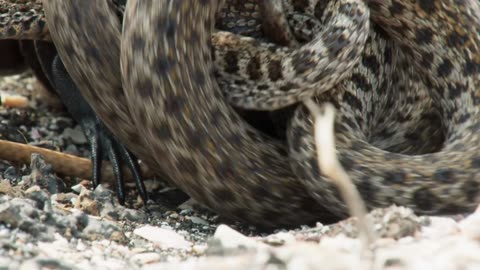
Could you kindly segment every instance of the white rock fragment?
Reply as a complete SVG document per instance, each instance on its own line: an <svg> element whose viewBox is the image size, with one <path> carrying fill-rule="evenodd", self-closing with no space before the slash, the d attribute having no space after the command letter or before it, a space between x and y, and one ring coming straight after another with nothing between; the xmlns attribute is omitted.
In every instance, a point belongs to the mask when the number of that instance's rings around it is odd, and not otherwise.
<svg viewBox="0 0 480 270"><path fill-rule="evenodd" d="M281 232L274 234L270 235L265 239L265 243L275 246L283 245L293 243L295 242L295 237L293 234L285 232Z"/></svg>
<svg viewBox="0 0 480 270"><path fill-rule="evenodd" d="M83 252L87 250L87 246L82 242L84 241L79 240L76 246L76 250L80 252Z"/></svg>
<svg viewBox="0 0 480 270"><path fill-rule="evenodd" d="M285 269L292 270L299 270L328 269L367 269L368 262L364 261L358 253L347 251L349 250L338 249L339 245L334 245L338 248L330 248L326 246L319 246L312 244L302 243L304 244L296 244L286 247L274 251L275 256L286 265Z"/></svg>
<svg viewBox="0 0 480 270"><path fill-rule="evenodd" d="M433 216L429 218L431 223L427 226L422 227L422 236L426 238L435 239L439 239L439 238L451 235L458 234L460 229L458 225L454 220L450 218L440 217L435 217Z"/></svg>
<svg viewBox="0 0 480 270"><path fill-rule="evenodd" d="M328 250L336 250L340 252L343 252L361 254L362 248L360 240L348 237L342 234L332 237L327 237L323 238L321 242L320 241L319 246Z"/></svg>
<svg viewBox="0 0 480 270"><path fill-rule="evenodd" d="M222 247L228 249L232 249L242 247L249 249L255 249L259 244L258 242L246 236L226 225L223 224L218 226L214 234L213 239L217 240L221 243Z"/></svg>
<svg viewBox="0 0 480 270"><path fill-rule="evenodd" d="M198 205L200 204L193 199L191 197L190 199L179 205L178 208L183 210L187 210L187 209L189 210L194 209L196 205Z"/></svg>
<svg viewBox="0 0 480 270"><path fill-rule="evenodd" d="M184 237L172 230L169 230L158 227L148 225L146 226L135 229L133 233L138 236L142 237L158 246L158 247L167 249L168 248L178 249L185 250L190 250L192 246L192 243L185 240Z"/></svg>
<svg viewBox="0 0 480 270"><path fill-rule="evenodd" d="M185 218L191 221L195 224L205 225L209 225L209 223L204 219L198 217L192 216Z"/></svg>
<svg viewBox="0 0 480 270"><path fill-rule="evenodd" d="M71 188L72 190L78 194L85 188L82 184L76 184L78 185L73 185Z"/></svg>
<svg viewBox="0 0 480 270"><path fill-rule="evenodd" d="M149 264L159 262L161 258L160 254L152 252L147 252L149 253L142 253L136 254L131 257L131 261L142 264Z"/></svg>
<svg viewBox="0 0 480 270"><path fill-rule="evenodd" d="M192 252L197 255L201 255L205 254L206 248L207 250L207 245L202 244L202 245L197 244L192 247Z"/></svg>
<svg viewBox="0 0 480 270"><path fill-rule="evenodd" d="M55 241L51 242L39 242L37 245L39 249L41 255L44 256L54 258L62 258L63 254L69 251L69 245L68 240L67 240L58 234L56 232L55 237Z"/></svg>
<svg viewBox="0 0 480 270"><path fill-rule="evenodd" d="M76 144L84 144L88 142L80 126L81 125L77 125L74 129L70 128L66 128L63 133L62 136L65 138L70 139Z"/></svg>
<svg viewBox="0 0 480 270"><path fill-rule="evenodd" d="M468 238L476 241L480 241L480 212L478 211L477 211L469 216L463 220L459 222L458 227L459 225L461 235L462 235Z"/></svg>

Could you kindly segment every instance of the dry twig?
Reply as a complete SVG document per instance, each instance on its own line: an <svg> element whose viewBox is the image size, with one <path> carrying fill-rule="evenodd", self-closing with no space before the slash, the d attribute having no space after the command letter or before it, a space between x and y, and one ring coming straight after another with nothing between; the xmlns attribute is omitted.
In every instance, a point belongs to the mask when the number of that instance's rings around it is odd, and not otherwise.
<svg viewBox="0 0 480 270"><path fill-rule="evenodd" d="M0 140L0 159L10 161L16 163L29 164L32 153L37 153L41 154L47 163L51 164L56 172L63 175L72 176L91 180L92 166L91 161L88 159L75 156L51 150L33 146L4 140ZM101 169L102 180L110 183L114 183L114 177L112 168L110 162L104 162ZM142 163L140 165L141 173L144 178L148 178L153 176L153 173ZM126 168L122 168L124 173L125 180L130 181L133 179L130 171Z"/></svg>
<svg viewBox="0 0 480 270"><path fill-rule="evenodd" d="M372 226L366 217L367 213L366 207L358 191L345 171L338 160L336 153L334 130L334 124L335 110L332 104L328 103L324 104L321 108L309 98L304 103L310 111L314 118L314 131L315 143L317 147L317 157L320 170L323 174L339 188L342 198L347 205L351 215L357 218L360 235L360 237L367 250L373 243L375 238Z"/></svg>

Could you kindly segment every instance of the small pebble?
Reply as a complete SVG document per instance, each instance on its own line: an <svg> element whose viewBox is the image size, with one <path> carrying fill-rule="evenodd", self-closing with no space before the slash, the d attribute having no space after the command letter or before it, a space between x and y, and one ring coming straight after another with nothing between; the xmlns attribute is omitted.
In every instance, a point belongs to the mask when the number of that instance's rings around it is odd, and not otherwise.
<svg viewBox="0 0 480 270"><path fill-rule="evenodd" d="M136 254L131 257L131 260L137 263L144 264L149 264L157 262L159 262L161 258L161 256L157 253L149 252L151 253L142 253Z"/></svg>
<svg viewBox="0 0 480 270"><path fill-rule="evenodd" d="M187 250L191 250L192 244L184 239L184 237L175 232L175 231L158 227L148 225L135 229L133 233L149 241L154 243L156 245L161 248L169 248Z"/></svg>
<svg viewBox="0 0 480 270"><path fill-rule="evenodd" d="M462 235L472 240L479 241L480 241L480 212L476 210L476 212L472 214L463 220L459 222L458 226L459 226L460 231L461 235Z"/></svg>
<svg viewBox="0 0 480 270"><path fill-rule="evenodd" d="M274 234L267 237L266 238L264 242L265 243L273 246L277 246L284 245L286 244L295 242L295 238L292 234L284 232L281 232Z"/></svg>
<svg viewBox="0 0 480 270"><path fill-rule="evenodd" d="M190 217L185 218L191 221L196 224L207 225L209 225L209 223L205 220L201 218L193 216L188 216Z"/></svg>
<svg viewBox="0 0 480 270"><path fill-rule="evenodd" d="M218 226L212 238L208 242L208 247L205 252L209 255L230 254L234 254L238 251L251 251L256 250L260 247L267 246L264 244L256 241L246 236L226 225L223 224Z"/></svg>
<svg viewBox="0 0 480 270"><path fill-rule="evenodd" d="M84 185L80 184L75 185L71 186L71 190L72 190L78 194L80 194L83 189L86 189Z"/></svg>
<svg viewBox="0 0 480 270"><path fill-rule="evenodd" d="M66 128L63 132L62 136L67 139L73 140L72 141L73 143L78 144L86 144L87 142L87 140L84 134L79 125L77 125L74 129L70 128Z"/></svg>
<svg viewBox="0 0 480 270"><path fill-rule="evenodd" d="M1 180L0 183L0 194L12 195L13 192L12 187L12 186L8 180Z"/></svg>

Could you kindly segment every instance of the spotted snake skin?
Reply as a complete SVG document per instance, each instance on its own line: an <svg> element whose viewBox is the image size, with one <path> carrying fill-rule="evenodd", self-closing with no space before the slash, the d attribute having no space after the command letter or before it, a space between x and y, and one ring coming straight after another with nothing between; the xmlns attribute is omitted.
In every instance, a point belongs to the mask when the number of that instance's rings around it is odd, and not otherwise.
<svg viewBox="0 0 480 270"><path fill-rule="evenodd" d="M316 164L311 125L312 120L303 106L297 110L288 130L289 151L285 150L284 145L265 136L245 124L227 103L214 77L215 67L209 46L214 30L215 17L222 3L218 1L127 1L123 33L111 7L105 2L81 4L82 14L74 11L79 5L76 1L52 0L45 7L53 40L63 53L62 59L70 66L68 53L75 49L67 44L72 35L79 37L77 71L68 72L79 80L89 78L89 86L80 87L107 125L122 128L117 135L152 168L169 173L176 184L194 198L227 217L267 227L302 224L317 220L329 213L346 214L345 207L331 184L320 176ZM336 124L337 147L340 160L370 207L386 206L392 203L409 206L420 213L433 214L471 210L478 204L480 164L479 117L479 5L478 1L394 1L366 0L371 24L358 65L353 65L351 75L331 90L315 98L319 102L329 101L335 104L339 112ZM104 69L112 74L87 76L89 71L108 61L120 63L119 67L111 65ZM78 22L62 29L61 18ZM94 43L99 53L89 55L85 53ZM103 23L87 20L92 15ZM85 36L93 37L91 43L84 42Z"/></svg>

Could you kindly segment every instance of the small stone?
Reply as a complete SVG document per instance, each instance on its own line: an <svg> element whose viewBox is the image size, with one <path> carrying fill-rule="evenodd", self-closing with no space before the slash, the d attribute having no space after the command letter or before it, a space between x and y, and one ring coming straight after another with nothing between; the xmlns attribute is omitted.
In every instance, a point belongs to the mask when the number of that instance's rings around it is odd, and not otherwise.
<svg viewBox="0 0 480 270"><path fill-rule="evenodd" d="M86 144L87 142L87 140L80 126L78 124L74 129L70 128L66 128L62 134L63 137L67 139L70 139L73 143L78 144Z"/></svg>
<svg viewBox="0 0 480 270"><path fill-rule="evenodd" d="M43 136L39 130L38 128L32 128L31 132L30 133L30 137L35 141L41 140L43 137Z"/></svg>
<svg viewBox="0 0 480 270"><path fill-rule="evenodd" d="M79 268L64 263L59 260L55 259L50 259L36 258L23 262L21 265L18 269L21 270L31 270L56 269L79 269Z"/></svg>
<svg viewBox="0 0 480 270"><path fill-rule="evenodd" d="M96 199L103 200L111 200L115 197L113 192L112 190L105 187L105 185L99 184L93 191L93 195L94 195Z"/></svg>
<svg viewBox="0 0 480 270"><path fill-rule="evenodd" d="M480 241L480 212L476 211L476 212L472 214L460 222L459 223L460 233L464 236L468 238L476 241Z"/></svg>
<svg viewBox="0 0 480 270"><path fill-rule="evenodd" d="M66 187L65 183L59 178L55 174L51 165L46 163L42 156L34 152L31 156L31 164L30 162L31 171L30 175L26 176L22 178L22 182L24 182L26 189L32 185L38 185L43 188L47 189L48 192L52 194L65 191Z"/></svg>
<svg viewBox="0 0 480 270"><path fill-rule="evenodd" d="M161 248L169 248L185 250L190 250L192 245L193 244L183 239L185 238L172 230L169 230L158 227L147 225L148 226L141 227L134 230L134 234L135 234L152 242Z"/></svg>
<svg viewBox="0 0 480 270"><path fill-rule="evenodd" d="M97 202L92 197L92 191L88 190L89 189L83 189L77 199L75 204L75 208L83 210L86 213L95 216L100 216L100 210L99 210Z"/></svg>
<svg viewBox="0 0 480 270"><path fill-rule="evenodd" d="M7 180L3 180L1 181L0 182L0 194L13 195L12 187L9 181Z"/></svg>
<svg viewBox="0 0 480 270"><path fill-rule="evenodd" d="M190 215L193 211L194 210L188 208L186 209L181 210L179 214L185 216Z"/></svg>
<svg viewBox="0 0 480 270"><path fill-rule="evenodd" d="M80 252L82 252L86 250L87 250L87 246L81 241L78 241L77 245L76 246L76 250Z"/></svg>
<svg viewBox="0 0 480 270"><path fill-rule="evenodd" d="M79 151L77 146L73 144L69 144L63 151L64 153L74 155L79 155L80 153L80 151Z"/></svg>
<svg viewBox="0 0 480 270"><path fill-rule="evenodd" d="M125 242L126 238L121 229L117 224L111 221L107 220L98 220L93 218L89 218L87 225L83 230L84 238L92 241L97 240L110 239L108 240L119 242Z"/></svg>
<svg viewBox="0 0 480 270"><path fill-rule="evenodd" d="M13 166L9 166L3 173L3 177L6 179L11 180L15 180L19 178L19 175L16 168Z"/></svg>
<svg viewBox="0 0 480 270"><path fill-rule="evenodd" d="M34 193L32 192L37 192L41 191L41 188L37 185L35 185L30 187L24 192L27 194Z"/></svg>
<svg viewBox="0 0 480 270"><path fill-rule="evenodd" d="M38 209L34 206L35 202L27 199L14 198L9 201L1 204L0 205L0 219L3 224L7 224L12 228L18 228L33 235L42 239L51 239L53 236L52 231L47 230L48 227L41 222L41 217L45 216L42 211Z"/></svg>
<svg viewBox="0 0 480 270"><path fill-rule="evenodd" d="M5 270L10 269L19 269L20 266L19 266L17 262L14 262L12 258L0 257L0 265L3 266L7 266L8 264L8 267L2 268L2 270L5 269Z"/></svg>
<svg viewBox="0 0 480 270"><path fill-rule="evenodd" d="M63 117L56 117L52 119L51 124L51 125L55 127L53 128L64 129L68 127L71 127L73 124L73 122L71 118Z"/></svg>
<svg viewBox="0 0 480 270"><path fill-rule="evenodd" d="M258 242L246 236L226 225L222 225L218 226L212 238L208 242L208 249L204 252L208 255L227 255L225 254L233 255L247 251L253 251L257 250L260 246L265 247L267 245Z"/></svg>
<svg viewBox="0 0 480 270"><path fill-rule="evenodd" d="M149 264L153 263L158 262L160 261L161 257L158 253L148 252L150 253L142 253L136 254L131 257L131 260L137 263L144 264Z"/></svg>
<svg viewBox="0 0 480 270"><path fill-rule="evenodd" d="M147 249L143 247L133 247L131 250L131 252L136 253L142 253L147 252ZM127 235L128 238L132 237L130 236L132 235Z"/></svg>
<svg viewBox="0 0 480 270"><path fill-rule="evenodd" d="M182 210L180 213L181 215L184 211L191 211L191 210L196 208L199 203L197 202L192 198L189 199L178 206L179 209L183 209Z"/></svg>
<svg viewBox="0 0 480 270"><path fill-rule="evenodd" d="M201 218L193 216L189 216L191 217L187 217L185 218L189 220L193 222L191 223L205 225L209 225L209 223L205 220Z"/></svg>
<svg viewBox="0 0 480 270"><path fill-rule="evenodd" d="M58 194L54 194L49 198L53 201L64 204L68 204L72 202L72 199L76 198L79 196L73 193L56 193Z"/></svg>
<svg viewBox="0 0 480 270"><path fill-rule="evenodd" d="M285 232L280 232L269 236L265 239L264 243L274 246L279 246L295 242L295 236L292 235L292 234Z"/></svg>
<svg viewBox="0 0 480 270"><path fill-rule="evenodd" d="M192 248L192 252L197 255L199 256L205 254L205 252L208 247L207 245L194 245Z"/></svg>
<svg viewBox="0 0 480 270"><path fill-rule="evenodd" d="M37 186L34 186L30 188L24 193L27 195L27 198L31 199L36 202L36 207L50 213L54 210L53 209L49 194Z"/></svg>
<svg viewBox="0 0 480 270"><path fill-rule="evenodd" d="M438 239L449 235L458 234L460 229L457 223L452 218L439 217L432 216L430 219L430 225L422 227L422 235L429 238L434 239Z"/></svg>
<svg viewBox="0 0 480 270"><path fill-rule="evenodd" d="M78 194L81 193L82 190L85 189L86 189L84 185L80 184L79 184L72 186L71 189Z"/></svg>
<svg viewBox="0 0 480 270"><path fill-rule="evenodd" d="M118 208L119 213L119 217L122 219L126 219L130 221L137 222L145 222L148 218L148 217L144 211L134 209L130 209L123 207L122 208Z"/></svg>
<svg viewBox="0 0 480 270"><path fill-rule="evenodd" d="M179 214L175 212L172 213L168 216L173 219L178 219L179 218Z"/></svg>

